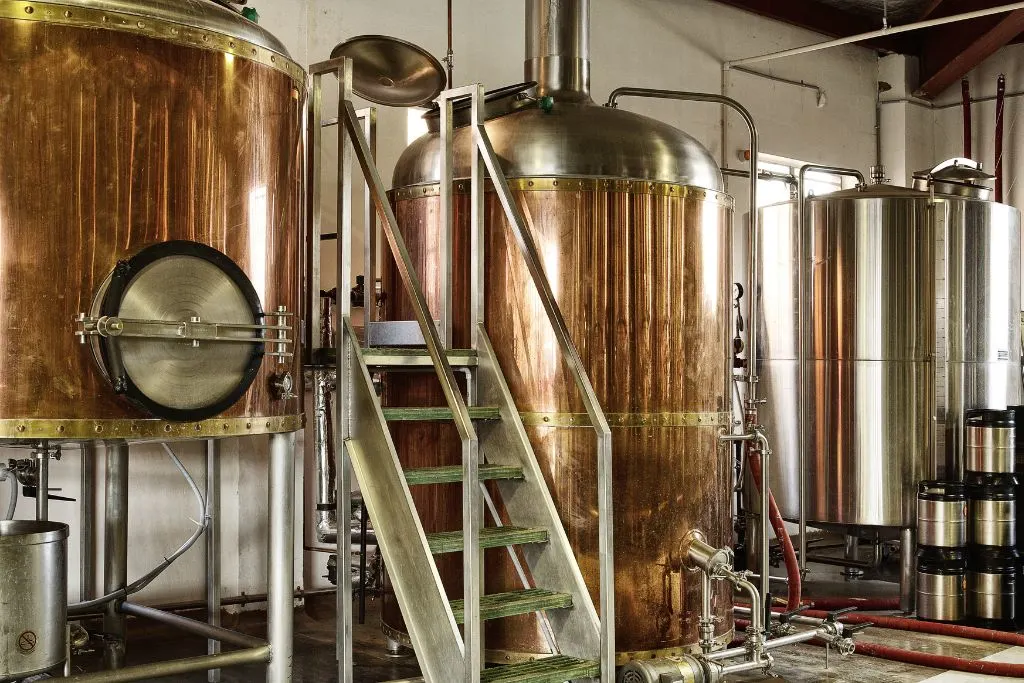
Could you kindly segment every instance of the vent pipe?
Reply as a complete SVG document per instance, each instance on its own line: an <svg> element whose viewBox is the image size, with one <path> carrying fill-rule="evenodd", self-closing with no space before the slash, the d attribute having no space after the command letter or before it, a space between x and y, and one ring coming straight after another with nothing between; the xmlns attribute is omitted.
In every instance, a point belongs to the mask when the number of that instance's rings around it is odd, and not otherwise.
<svg viewBox="0 0 1024 683"><path fill-rule="evenodd" d="M524 72L526 81L537 81L537 93L539 97L550 96L563 101L590 101L589 23L590 15L590 0L526 0L526 42Z"/></svg>

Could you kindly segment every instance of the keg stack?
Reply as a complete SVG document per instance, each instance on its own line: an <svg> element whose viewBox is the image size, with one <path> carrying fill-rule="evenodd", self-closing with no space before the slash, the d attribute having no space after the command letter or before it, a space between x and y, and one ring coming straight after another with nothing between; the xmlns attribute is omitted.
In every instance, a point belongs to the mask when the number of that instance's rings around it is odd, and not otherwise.
<svg viewBox="0 0 1024 683"><path fill-rule="evenodd" d="M917 614L920 619L944 622L961 622L967 614L967 531L968 523L966 489L962 482L935 481L922 481L919 485L917 504L918 533L917 572Z"/></svg>
<svg viewBox="0 0 1024 683"><path fill-rule="evenodd" d="M1014 629L1018 617L1017 596L1021 568L1016 542L1018 480L1015 474L1015 416L1013 410L974 410L967 412L965 422L965 480L968 508L967 595L967 617L972 623L989 628Z"/></svg>

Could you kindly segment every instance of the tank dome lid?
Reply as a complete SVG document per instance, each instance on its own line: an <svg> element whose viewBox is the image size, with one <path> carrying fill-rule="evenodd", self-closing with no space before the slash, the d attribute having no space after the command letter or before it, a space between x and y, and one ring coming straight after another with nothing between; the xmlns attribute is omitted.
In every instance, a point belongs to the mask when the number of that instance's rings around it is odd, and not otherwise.
<svg viewBox="0 0 1024 683"><path fill-rule="evenodd" d="M943 162L931 169L920 170L914 173L914 185L916 189L925 190L932 188L938 194L954 195L986 200L992 191L989 181L996 177L984 171L981 163L965 158L954 158Z"/></svg>
<svg viewBox="0 0 1024 683"><path fill-rule="evenodd" d="M212 0L56 0L55 4L130 15L179 24L201 30L210 31L237 38L279 54L290 59L287 49L275 36L258 24L246 18L230 7Z"/></svg>
<svg viewBox="0 0 1024 683"><path fill-rule="evenodd" d="M926 192L916 189L886 184L874 184L813 196L808 196L807 201L824 200L860 199L881 198L919 198L927 196Z"/></svg>

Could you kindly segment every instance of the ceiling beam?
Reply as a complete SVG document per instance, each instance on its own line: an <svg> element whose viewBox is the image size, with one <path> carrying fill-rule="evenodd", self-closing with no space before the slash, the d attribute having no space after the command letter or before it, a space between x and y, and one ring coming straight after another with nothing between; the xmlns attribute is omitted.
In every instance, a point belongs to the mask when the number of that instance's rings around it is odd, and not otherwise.
<svg viewBox="0 0 1024 683"><path fill-rule="evenodd" d="M717 0L720 3L832 37L843 37L876 30L881 28L881 18L876 21L863 15L844 11L826 4L804 0ZM888 52L905 53L914 52L916 45L897 36L863 42L859 45Z"/></svg>
<svg viewBox="0 0 1024 683"><path fill-rule="evenodd" d="M921 45L921 83L914 95L928 99L935 98L1001 48L1010 43L1024 32L1024 9L1013 12L937 27L926 34Z"/></svg>
<svg viewBox="0 0 1024 683"><path fill-rule="evenodd" d="M924 8L918 17L918 21L922 21L926 20L932 16L944 1L945 0L931 0Z"/></svg>

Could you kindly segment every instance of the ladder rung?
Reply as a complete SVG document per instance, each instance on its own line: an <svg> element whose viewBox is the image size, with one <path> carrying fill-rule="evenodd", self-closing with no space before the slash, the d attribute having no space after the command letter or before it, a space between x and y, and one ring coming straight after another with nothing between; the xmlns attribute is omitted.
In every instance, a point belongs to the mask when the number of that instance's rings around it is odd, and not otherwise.
<svg viewBox="0 0 1024 683"><path fill-rule="evenodd" d="M433 362L426 349L418 348L384 347L363 348L363 355L366 365L372 367L384 367L433 368ZM446 353L450 365L454 367L470 367L478 365L476 351L472 349L449 349Z"/></svg>
<svg viewBox="0 0 1024 683"><path fill-rule="evenodd" d="M600 662L583 660L561 655L551 657L512 665L486 669L481 674L481 683L559 683L582 678L592 678L600 676Z"/></svg>
<svg viewBox="0 0 1024 683"><path fill-rule="evenodd" d="M551 609L560 609L572 607L572 598L570 594L553 592L545 589L534 588L530 589L481 596L480 601L481 620L488 620L524 614ZM464 618L463 600L451 600L451 606L457 623L463 623Z"/></svg>
<svg viewBox="0 0 1024 683"><path fill-rule="evenodd" d="M537 527L500 526L502 527L486 527L481 530L479 538L479 548L490 548L531 543L543 543L548 541L549 535L546 529ZM463 551L463 534L461 530L427 534L428 544L433 555Z"/></svg>
<svg viewBox="0 0 1024 683"><path fill-rule="evenodd" d="M461 482L463 477L463 466L439 466L435 467L416 468L405 471L405 477L408 485L455 483ZM522 467L507 466L491 464L479 464L480 481L494 480L524 479Z"/></svg>
<svg viewBox="0 0 1024 683"><path fill-rule="evenodd" d="M391 421L447 421L453 419L453 411L447 407L403 407L399 408L383 408L383 414L386 420ZM478 420L500 420L500 411L498 407L485 407L468 407L468 412L471 419Z"/></svg>

